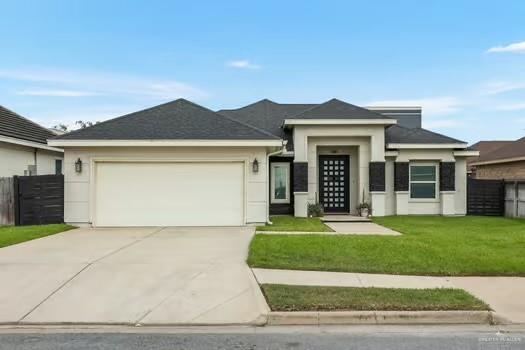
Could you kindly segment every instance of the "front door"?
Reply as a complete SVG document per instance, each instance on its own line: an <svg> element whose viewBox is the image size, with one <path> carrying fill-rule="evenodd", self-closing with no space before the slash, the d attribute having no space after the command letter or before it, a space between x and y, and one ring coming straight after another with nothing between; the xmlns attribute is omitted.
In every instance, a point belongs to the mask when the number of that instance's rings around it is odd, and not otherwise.
<svg viewBox="0 0 525 350"><path fill-rule="evenodd" d="M349 155L319 155L319 200L326 213L349 212Z"/></svg>

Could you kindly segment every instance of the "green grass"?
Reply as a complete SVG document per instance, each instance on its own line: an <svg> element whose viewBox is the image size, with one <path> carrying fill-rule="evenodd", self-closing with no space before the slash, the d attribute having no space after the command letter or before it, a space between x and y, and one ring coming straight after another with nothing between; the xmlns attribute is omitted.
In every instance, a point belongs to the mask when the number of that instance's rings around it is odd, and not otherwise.
<svg viewBox="0 0 525 350"><path fill-rule="evenodd" d="M63 224L52 224L50 225L28 226L4 226L0 227L0 248L19 243L43 237L55 234L61 232L69 230L74 228L74 226Z"/></svg>
<svg viewBox="0 0 525 350"><path fill-rule="evenodd" d="M398 289L376 288L332 287L279 285L273 284L266 284L261 286L268 303L273 311L341 311L364 310L373 311L377 310L408 311L422 311L433 310L437 311L450 310L490 310L488 305L464 291L459 289Z"/></svg>
<svg viewBox="0 0 525 350"><path fill-rule="evenodd" d="M406 216L375 218L376 222L403 233L403 236L295 235L256 235L251 244L248 260L249 265L253 267L281 269L333 271L416 275L473 276L525 276L525 220L521 220L493 217L442 217L436 216L416 217Z"/></svg>
<svg viewBox="0 0 525 350"><path fill-rule="evenodd" d="M298 218L290 216L274 216L270 218L274 225L259 226L256 230L261 231L291 232L330 232L334 231L327 226L318 218Z"/></svg>

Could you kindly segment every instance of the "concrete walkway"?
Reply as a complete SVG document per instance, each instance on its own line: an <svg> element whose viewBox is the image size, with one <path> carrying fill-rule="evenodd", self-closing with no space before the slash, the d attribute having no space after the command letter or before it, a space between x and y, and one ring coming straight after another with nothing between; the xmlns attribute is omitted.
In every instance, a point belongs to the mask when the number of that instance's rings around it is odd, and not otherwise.
<svg viewBox="0 0 525 350"><path fill-rule="evenodd" d="M260 324L264 322L268 311L266 303L251 271L245 263L249 243L254 233L253 228L208 227L204 228L144 228L78 229L0 249L0 323L70 323L175 325L228 324Z"/></svg>
<svg viewBox="0 0 525 350"><path fill-rule="evenodd" d="M317 234L326 235L371 235L394 236L399 236L402 234L398 232L372 222L325 222L323 223L333 230L333 232L316 232L288 231L290 232L282 231L258 231L257 234L270 234L299 235L319 235Z"/></svg>
<svg viewBox="0 0 525 350"><path fill-rule="evenodd" d="M325 224L332 229L337 233L343 234L366 235L383 235L398 236L402 234L398 232L377 224L372 222L325 222Z"/></svg>
<svg viewBox="0 0 525 350"><path fill-rule="evenodd" d="M275 284L298 285L355 287L401 288L412 288L416 289L435 288L455 288L447 277L417 276L410 276L374 274L335 272L311 271L288 270L262 269L254 268L252 269L259 284Z"/></svg>
<svg viewBox="0 0 525 350"><path fill-rule="evenodd" d="M323 286L360 287L395 288L412 288L416 289L435 288L456 288L463 289L490 305L495 312L502 317L514 323L525 324L525 278L521 277L448 277L414 276L375 274L332 272L287 270L255 269L253 271L259 284L277 284Z"/></svg>
<svg viewBox="0 0 525 350"><path fill-rule="evenodd" d="M481 299L487 303L498 313L502 315L507 319L515 323L525 324L525 278L513 277L451 277L450 280L457 288L461 288Z"/></svg>

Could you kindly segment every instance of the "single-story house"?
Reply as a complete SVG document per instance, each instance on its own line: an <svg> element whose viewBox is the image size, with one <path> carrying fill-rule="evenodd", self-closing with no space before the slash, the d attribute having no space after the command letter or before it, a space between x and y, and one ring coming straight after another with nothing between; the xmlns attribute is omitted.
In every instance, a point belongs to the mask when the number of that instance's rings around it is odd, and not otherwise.
<svg viewBox="0 0 525 350"><path fill-rule="evenodd" d="M0 105L0 177L10 177L16 175L37 175L62 174L63 149L49 146L46 140L56 135L53 132L29 120Z"/></svg>
<svg viewBox="0 0 525 350"><path fill-rule="evenodd" d="M393 108L363 108L335 99L319 104L281 104L265 100L237 109L214 111L183 99L168 103L110 120L50 139L48 145L65 149L65 221L79 225L108 226L171 226L242 225L268 222L270 214L292 214L298 217L307 217L308 203L320 203L326 213L355 213L359 203L369 202L375 216L411 214L466 215L466 157L477 155L476 151L468 151L464 142L421 128L421 107Z"/></svg>
<svg viewBox="0 0 525 350"><path fill-rule="evenodd" d="M468 167L472 178L481 179L486 179L525 180L525 137L514 141L481 141L471 146L469 149L479 151L479 156L468 160Z"/></svg>

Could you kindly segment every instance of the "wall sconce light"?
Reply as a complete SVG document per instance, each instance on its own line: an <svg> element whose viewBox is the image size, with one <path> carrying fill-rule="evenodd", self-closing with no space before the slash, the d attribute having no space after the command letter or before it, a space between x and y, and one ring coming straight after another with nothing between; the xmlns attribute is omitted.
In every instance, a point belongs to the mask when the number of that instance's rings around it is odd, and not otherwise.
<svg viewBox="0 0 525 350"><path fill-rule="evenodd" d="M75 163L75 170L77 173L81 173L82 169L82 162L80 158L78 158L78 159Z"/></svg>
<svg viewBox="0 0 525 350"><path fill-rule="evenodd" d="M255 158L252 164L252 169L253 173L258 173L259 171L259 164L257 159Z"/></svg>

